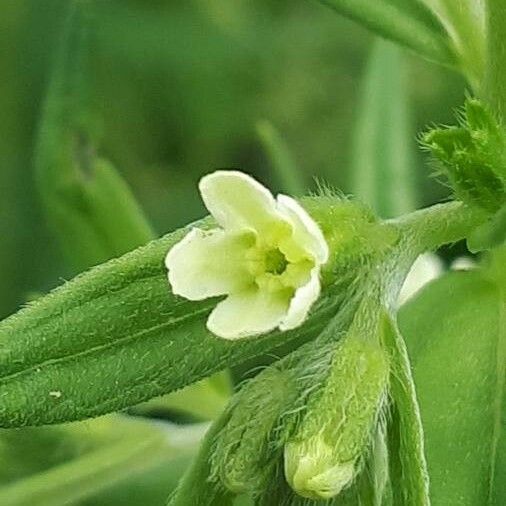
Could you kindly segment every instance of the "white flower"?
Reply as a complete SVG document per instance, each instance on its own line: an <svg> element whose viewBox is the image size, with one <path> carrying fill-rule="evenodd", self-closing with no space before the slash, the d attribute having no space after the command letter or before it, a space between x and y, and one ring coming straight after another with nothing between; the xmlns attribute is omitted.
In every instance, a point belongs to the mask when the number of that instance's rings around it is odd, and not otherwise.
<svg viewBox="0 0 506 506"><path fill-rule="evenodd" d="M249 176L237 171L217 171L202 178L199 187L205 205L220 227L209 231L194 228L168 252L166 259L169 280L173 293L191 300L201 300L211 297L227 295L214 309L207 320L207 328L218 337L233 339L266 333L275 329L288 330L301 325L320 293L320 268L329 259L328 247L320 228L304 209L291 197L279 194L276 199L266 188Z"/></svg>

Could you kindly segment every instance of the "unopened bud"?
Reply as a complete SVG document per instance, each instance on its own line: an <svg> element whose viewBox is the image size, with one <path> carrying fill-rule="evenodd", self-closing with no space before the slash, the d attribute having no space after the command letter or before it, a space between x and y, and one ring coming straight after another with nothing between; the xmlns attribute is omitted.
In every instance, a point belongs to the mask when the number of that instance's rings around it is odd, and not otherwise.
<svg viewBox="0 0 506 506"><path fill-rule="evenodd" d="M333 460L333 448L322 441L317 437L302 443L288 443L285 447L285 471L292 487L299 495L312 499L329 499L339 494L353 479L355 475L355 465L353 461L328 466Z"/></svg>
<svg viewBox="0 0 506 506"><path fill-rule="evenodd" d="M352 484L361 467L374 434L379 415L386 396L389 369L386 355L378 344L353 337L346 337L336 351L325 385L310 398L307 410L294 435L285 446L285 474L288 482L295 492L304 497L312 499L330 499Z"/></svg>
<svg viewBox="0 0 506 506"><path fill-rule="evenodd" d="M288 372L272 367L266 369L255 378L239 392L233 404L230 419L216 439L213 452L212 465L213 474L231 491L237 493L253 493L263 489L276 461L272 439L279 417L285 408L286 403L292 402L296 391L295 385L289 380Z"/></svg>

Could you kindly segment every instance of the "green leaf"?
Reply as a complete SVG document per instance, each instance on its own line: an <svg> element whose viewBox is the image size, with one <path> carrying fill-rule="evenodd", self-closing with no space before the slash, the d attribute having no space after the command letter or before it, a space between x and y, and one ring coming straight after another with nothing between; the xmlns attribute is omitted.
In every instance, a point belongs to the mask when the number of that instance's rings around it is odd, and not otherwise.
<svg viewBox="0 0 506 506"><path fill-rule="evenodd" d="M491 219L478 227L467 239L467 244L470 251L475 253L481 251L498 247L506 243L506 203Z"/></svg>
<svg viewBox="0 0 506 506"><path fill-rule="evenodd" d="M290 332L274 332L260 337L230 341L218 338L206 329L205 321L217 299L193 302L172 295L168 283L164 259L168 250L188 232L187 228L177 231L119 258L97 267L67 283L47 296L33 302L18 313L0 323L0 387L2 394L0 409L0 426L9 427L57 423L90 417L121 409L186 386L223 369L296 338L305 339L321 330L343 296L343 286L329 287L315 306L315 310L304 326ZM193 225L205 228L211 226L208 219Z"/></svg>
<svg viewBox="0 0 506 506"><path fill-rule="evenodd" d="M453 65L455 61L455 56L449 44L448 36L436 16L419 0L319 0L341 14L363 25L377 34L407 47L428 59L446 65Z"/></svg>
<svg viewBox="0 0 506 506"><path fill-rule="evenodd" d="M264 120L257 123L257 131L261 141L268 156L277 179L280 184L283 191L295 196L302 196L306 191L306 186L304 183L303 178L288 147L275 127L268 121Z"/></svg>
<svg viewBox="0 0 506 506"><path fill-rule="evenodd" d="M127 476L117 483L79 503L79 506L137 506L141 504L145 506L160 506L165 504L167 498L175 489L195 455L193 454L168 460L154 467L134 476Z"/></svg>
<svg viewBox="0 0 506 506"><path fill-rule="evenodd" d="M484 82L480 91L503 122L506 122L506 87L504 86L506 62L506 46L504 42L506 11L506 6L502 0L486 0L485 5L487 42L486 46L487 52L485 59L486 66Z"/></svg>
<svg viewBox="0 0 506 506"><path fill-rule="evenodd" d="M483 0L423 0L434 12L445 26L450 37L455 51L459 55L460 65L464 74L477 92L482 82L486 57L486 44L485 9Z"/></svg>
<svg viewBox="0 0 506 506"><path fill-rule="evenodd" d="M388 42L377 40L372 50L361 91L358 119L354 129L353 146L351 192L373 208L382 217L391 217L403 214L416 208L416 188L413 155L416 146L410 126L407 79L405 57L402 50Z"/></svg>
<svg viewBox="0 0 506 506"><path fill-rule="evenodd" d="M68 263L78 271L120 255L151 240L154 236L151 228L127 185L112 165L95 154L96 130L90 109L88 74L92 73L88 66L91 49L91 19L87 2L73 2L61 45L61 50L56 61L41 120L36 151L36 181L48 222L59 240Z"/></svg>
<svg viewBox="0 0 506 506"><path fill-rule="evenodd" d="M491 214L496 213L506 202L506 136L503 126L496 116L494 111L478 100L473 98L468 98L462 111L458 117L459 126L444 126L431 129L422 137L422 144L434 157L438 163L439 170L448 180L457 198L467 203L481 208Z"/></svg>
<svg viewBox="0 0 506 506"><path fill-rule="evenodd" d="M59 241L69 266L81 270L118 256L144 244L154 238L154 233L126 183L111 164L97 156L93 141L94 131L90 113L89 85L91 70L88 60L92 51L92 18L89 5L76 1L72 3L62 43L61 53L55 64L42 121L37 152L37 180L48 221ZM175 397L164 398L159 400L164 406L188 413L200 419L213 418L226 401L208 380L203 380L197 387L190 386Z"/></svg>
<svg viewBox="0 0 506 506"><path fill-rule="evenodd" d="M429 285L414 299L401 309L400 324L408 343L414 366L414 372L425 433L428 464L431 480L431 497L433 506L501 506L506 499L504 480L506 473L505 389L506 353L505 300L494 281L487 279L479 272L449 274Z"/></svg>
<svg viewBox="0 0 506 506"><path fill-rule="evenodd" d="M63 429L67 436L75 440L75 446L83 445L83 439L89 444L92 439L92 446L76 458L66 460L45 470L12 482L0 487L0 503L5 506L25 506L30 503L39 506L64 506L94 495L128 478L133 478L155 467L185 455L194 453L207 427L202 425L182 428L158 425L140 420L131 420L119 416L115 416L85 424L79 424ZM55 440L55 444L62 443L61 439ZM17 458L28 458L25 455ZM31 433L36 437L36 431Z"/></svg>
<svg viewBox="0 0 506 506"><path fill-rule="evenodd" d="M399 331L395 322L385 314L383 318L382 340L390 356L391 362L390 393L392 403L388 431L388 441L390 472L390 477L393 506L426 506L430 505L429 494L429 484L424 449L423 431L415 389L405 342Z"/></svg>
<svg viewBox="0 0 506 506"><path fill-rule="evenodd" d="M190 414L195 418L202 420L211 420L217 418L226 406L232 393L231 384L226 390L220 391L215 384L216 380L220 378L228 379L224 373L220 373L187 386L180 390L172 393L149 401L131 409L135 414L148 415L152 414L159 415L165 413L167 416L174 412Z"/></svg>
<svg viewBox="0 0 506 506"><path fill-rule="evenodd" d="M185 474L173 494L169 499L168 506L232 506L234 500L235 494L228 491L220 484L209 479L211 472L211 457L215 439L224 426L228 422L231 412L227 410L215 421L206 435L197 457Z"/></svg>

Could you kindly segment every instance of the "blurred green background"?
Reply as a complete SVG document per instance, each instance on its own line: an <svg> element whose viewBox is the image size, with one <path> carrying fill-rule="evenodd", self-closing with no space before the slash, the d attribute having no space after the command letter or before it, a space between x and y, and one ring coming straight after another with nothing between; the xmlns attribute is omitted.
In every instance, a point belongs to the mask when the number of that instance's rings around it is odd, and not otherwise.
<svg viewBox="0 0 506 506"><path fill-rule="evenodd" d="M93 105L101 136L100 153L116 165L133 190L160 235L204 214L196 186L200 175L218 168L236 167L255 176L274 190L282 189L270 165L255 128L258 121L267 119L279 130L290 149L309 189L315 189L314 177L350 191L350 153L361 79L373 39L369 33L313 0L106 0L97 3L95 54L93 58ZM34 292L46 291L74 274L65 266L55 240L45 224L34 183L33 151L42 105L69 1L59 0L4 0L0 7L0 209L0 265L2 276L0 287L0 316L10 314ZM457 76L407 53L414 151L417 133L431 122L452 122L452 109L462 102L465 84ZM429 204L446 197L446 189L431 179L425 156L419 151L415 158L419 204Z"/></svg>

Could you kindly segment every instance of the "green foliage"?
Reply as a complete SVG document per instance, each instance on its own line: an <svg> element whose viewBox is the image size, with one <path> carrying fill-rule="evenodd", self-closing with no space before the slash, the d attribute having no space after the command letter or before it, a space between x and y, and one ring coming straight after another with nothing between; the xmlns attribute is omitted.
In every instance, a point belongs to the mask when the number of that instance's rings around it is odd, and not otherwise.
<svg viewBox="0 0 506 506"><path fill-rule="evenodd" d="M485 74L482 85L482 92L485 97L496 113L504 122L506 119L506 90L504 85L506 62L506 47L504 43L504 39L506 12L506 6L502 0L486 0L486 8L487 52L484 59L486 65Z"/></svg>
<svg viewBox="0 0 506 506"><path fill-rule="evenodd" d="M495 213L506 201L506 134L501 123L497 119L489 108L476 99L468 98L465 107L460 116L460 123L458 127L435 128L426 133L422 139L423 146L428 149L439 163L439 170L448 180L457 198L472 205L476 205L491 213Z"/></svg>
<svg viewBox="0 0 506 506"><path fill-rule="evenodd" d="M98 157L92 139L95 135L94 126L90 116L91 102L89 91L91 76L92 33L94 28L92 4L74 1L66 25L66 30L62 39L59 57L55 63L43 115L37 150L37 182L48 220L59 241L68 264L75 269L84 270L96 264L118 256L144 244L155 237L152 230L126 183L110 163ZM207 380L195 387L191 386L173 398L159 400L177 411L189 412L200 419L213 418L226 401L227 395L221 396ZM207 395L207 404L199 401Z"/></svg>
<svg viewBox="0 0 506 506"><path fill-rule="evenodd" d="M501 209L486 222L478 227L468 238L467 241L468 248L473 252L478 252L485 249L491 249L499 247L506 243L506 203Z"/></svg>
<svg viewBox="0 0 506 506"><path fill-rule="evenodd" d="M75 420L129 407L131 413L153 416L185 409L198 417L216 417L224 406L230 387L198 379L284 345L276 362L246 383L210 431L200 453L172 499L171 505L237 505L236 491L251 492L256 506L294 506L318 504L300 497L290 488L295 472L281 457L287 440L307 457L316 445L318 477L316 487L294 487L312 497L330 495L338 480L350 485L327 504L338 506L426 506L429 501L420 420L407 354L393 316L379 314L379 307L395 305L394 297L413 258L423 250L466 237L472 249L495 248L487 277L504 280L504 258L496 254L505 237L505 140L496 113L504 112L504 6L501 0L489 0L487 62L481 17L473 28L470 3L463 0L322 0L340 13L431 60L463 70L470 83L494 106L493 114L476 101L468 101L461 126L428 136L458 197L464 200L383 223L366 209L331 192L302 200L320 225L332 249L332 258L322 274L324 291L309 320L300 330L233 342L219 340L205 329L205 319L217 300L192 303L171 295L163 262L165 254L189 229L179 230L81 276L0 323L0 426L15 427ZM144 198L165 228L189 219L200 209L182 188L206 166L256 162L250 148L251 122L269 114L301 151L327 153L336 140L327 128L350 124L345 111L351 95L334 88L334 62L344 39L350 40L349 64L338 71L351 76L361 53L352 32L332 28L339 19L309 18L310 6L294 9L290 1L266 0L254 7L238 0L151 2L75 2L43 114L36 151L37 185L48 218L73 269L81 271L147 243L154 235L126 184L113 167L94 152L97 146L112 157L146 193ZM436 479L433 495L444 504L460 504L470 498L488 506L502 505L504 495L505 438L503 433L505 368L504 297L498 282L476 275L470 283L453 282L445 293L428 292L447 321L435 326L433 306L426 299L409 317L408 333L415 335L415 376L421 387L422 415L427 427L429 466ZM202 427L183 429L115 416L105 429L101 421L54 428L0 430L0 503L13 506L161 504L202 434ZM354 188L381 216L394 216L413 209L412 161L405 135L409 132L402 58L398 50L378 41L370 64L356 137ZM17 39L4 38L5 21L0 20L2 45L15 47L25 70L19 82L4 71L0 106L8 86L37 89L45 49L32 31L47 39L55 23L56 0L40 4L30 0L17 8L6 6L2 15L23 27ZM30 90L12 111L2 112L1 158L10 172L0 171L1 183L11 183L30 158L16 153L25 150L32 133L12 134L17 140L4 158L6 132L27 123L22 108L39 102L38 92ZM269 121L258 128L278 183L292 193L302 194L310 174L300 177L290 152ZM2 255L6 286L21 291L10 271L23 270L31 288L55 278L44 255L36 258L44 274L34 280L20 248L20 257ZM383 348L348 349L350 334L377 338L379 321ZM91 63L88 10L92 5L100 13L95 20L101 49ZM21 201L31 253L42 240L34 240L30 197ZM92 110L101 101L108 133L100 142ZM7 217L6 243L12 250L20 223L12 223L9 205L0 214ZM387 385L384 351L388 351L390 409L379 412ZM448 480L446 444L459 470ZM428 96L434 82L417 79L416 85ZM337 95L342 105L333 116L328 105ZM185 386L174 396L137 403ZM158 189L171 185L170 205ZM331 460L346 461L345 466L326 468ZM460 363L451 363L458 350L466 354ZM26 15L35 19L25 25L17 20ZM28 59L26 44L38 47ZM204 228L213 225L206 219L195 224ZM463 297L476 294L475 306ZM332 30L345 34L330 40ZM310 97L302 108L301 96Z"/></svg>
<svg viewBox="0 0 506 506"><path fill-rule="evenodd" d="M405 343L399 332L396 324L389 316L385 314L382 321L382 340L389 354L391 367L390 384L391 407L388 437L389 471L391 486L392 502L393 506L403 506L407 504L415 506L426 506L430 505L429 494L429 480L424 452L424 436L413 379Z"/></svg>
<svg viewBox="0 0 506 506"><path fill-rule="evenodd" d="M190 415L191 419L202 420L212 420L218 417L228 403L232 391L232 387L229 376L226 371L224 371L187 386L168 395L156 398L131 408L129 412L136 415L149 416L160 416L169 417L174 414Z"/></svg>
<svg viewBox="0 0 506 506"><path fill-rule="evenodd" d="M62 506L68 504L76 504L128 479L132 480L162 465L170 465L177 459L194 453L206 427L200 426L184 429L173 426L163 427L144 420L134 420L121 416L110 416L90 423L69 425L65 427L9 430L0 430L0 458L3 468L9 468L8 475L0 477L0 502L6 506L25 506L30 503L45 506Z"/></svg>
<svg viewBox="0 0 506 506"><path fill-rule="evenodd" d="M280 417L295 403L299 390L293 370L284 367L276 363L260 373L246 384L231 402L229 420L217 436L213 447L211 472L214 480L220 480L227 489L235 493L259 494L263 491L275 467L282 441L280 443Z"/></svg>
<svg viewBox="0 0 506 506"><path fill-rule="evenodd" d="M381 36L394 41L411 49L429 59L445 65L455 65L455 55L450 46L447 34L437 18L420 0L378 0L374 1L362 0L320 0L338 12L358 22Z"/></svg>
<svg viewBox="0 0 506 506"><path fill-rule="evenodd" d="M438 17L446 28L454 50L458 56L463 73L475 91L479 91L482 86L485 71L486 49L487 42L485 20L485 2L481 0L423 0Z"/></svg>
<svg viewBox="0 0 506 506"><path fill-rule="evenodd" d="M184 473L197 453L196 449L194 454L165 461L148 469L144 472L133 477L127 477L87 499L81 501L82 506L138 506L140 503L148 506L159 506L164 505L169 494L173 492Z"/></svg>
<svg viewBox="0 0 506 506"><path fill-rule="evenodd" d="M178 487L170 497L168 502L168 506L232 506L234 499L234 494L229 491L218 482L210 480L211 470L212 452L215 439L229 419L230 411L226 410L213 424L207 433L197 456L179 483Z"/></svg>
<svg viewBox="0 0 506 506"><path fill-rule="evenodd" d="M339 334L336 324L330 324L319 338L302 346L282 359L275 362L246 383L234 397L229 406L229 417L217 435L212 450L212 459L211 476L213 481L220 482L234 493L247 492L254 496L261 495L282 459L283 446L296 424L301 412L305 410L307 398L314 389L319 389L325 380L331 359L335 352L335 343L329 341L329 330L332 329ZM346 325L341 316L339 326Z"/></svg>
<svg viewBox="0 0 506 506"><path fill-rule="evenodd" d="M411 134L406 60L406 56L401 49L388 42L377 40L374 44L362 85L360 106L354 131L350 191L372 207L379 216L386 218L397 216L415 209L417 198L413 157L415 145Z"/></svg>
<svg viewBox="0 0 506 506"><path fill-rule="evenodd" d="M437 506L497 506L504 504L506 467L505 396L506 364L505 301L496 281L479 272L451 273L431 284L401 310L400 323L412 357L425 434L428 465L430 474L432 505Z"/></svg>
<svg viewBox="0 0 506 506"><path fill-rule="evenodd" d="M6 427L55 423L89 417L124 408L183 387L222 369L296 338L306 339L321 330L346 293L345 287L357 273L343 266L331 275L339 282L329 286L320 299L307 323L298 329L283 333L282 342L277 331L260 338L239 340L231 342L215 337L206 329L205 321L216 300L193 302L173 296L168 285L164 258L168 250L188 232L188 228L177 231L119 258L90 270L46 296L33 302L18 313L0 323L0 358L3 401L0 407L0 425ZM209 219L193 224L205 229L211 225Z"/></svg>
<svg viewBox="0 0 506 506"><path fill-rule="evenodd" d="M257 123L257 132L267 154L274 172L282 191L294 196L303 196L306 192L306 185L291 152L278 131L269 121L264 120Z"/></svg>
<svg viewBox="0 0 506 506"><path fill-rule="evenodd" d="M36 153L36 165L37 183L48 220L60 243L68 263L78 271L120 255L153 239L153 232L125 182L110 163L100 158L95 151L96 128L91 117L89 90L90 71L88 62L91 51L90 6L83 2L76 2L72 7L61 46L61 50L55 66L41 122Z"/></svg>
<svg viewBox="0 0 506 506"><path fill-rule="evenodd" d="M292 437L311 406L310 419L314 421L316 416L330 419L340 416L340 411L329 397L337 388L344 397L349 390L336 386L349 382L346 371L342 370L343 360L341 356L342 347L336 343L344 334L354 319L364 293L349 294L347 302L318 338L302 346L282 359L275 362L252 379L236 394L222 419L214 423L215 433L203 459L211 468L199 467L189 472L181 485L181 490L190 490L192 486L206 489L214 484L214 491L226 487L235 493L246 492L253 496L256 504L270 504L279 496L279 504L290 504L297 496L288 486L284 477L283 464L283 450L286 442ZM371 456L365 455L365 471L360 473L350 490L343 497L358 497L375 486L371 471L374 461L378 459L376 452L371 452ZM353 437L355 425L351 422L342 432L348 436ZM378 408L375 402L371 402L373 413ZM205 493L200 490L191 494L200 496ZM353 367L355 363L350 359L348 366ZM180 493L176 496L182 501L184 496ZM371 385L370 394L377 391ZM333 435L329 424L329 437ZM364 415L367 424L372 422ZM346 406L351 406L343 399Z"/></svg>
<svg viewBox="0 0 506 506"><path fill-rule="evenodd" d="M295 431L286 443L285 452L285 472L289 483L299 495L315 499L329 499L337 495L352 483L361 470L362 461L371 444L371 436L375 433L379 415L383 407L386 396L388 380L388 364L385 354L378 344L370 341L370 336L357 337L352 335L344 337L333 354L333 359L328 368L328 376L323 386L307 399L305 409Z"/></svg>
<svg viewBox="0 0 506 506"><path fill-rule="evenodd" d="M324 284L332 282L345 272L356 273L368 265L371 261L380 257L393 246L398 239L398 232L388 224L380 221L371 211L368 207L357 201L345 199L331 190L321 188L318 196L302 198L302 204L319 225L328 243L331 257L327 264L323 266L322 275ZM334 225L338 223L338 228Z"/></svg>

